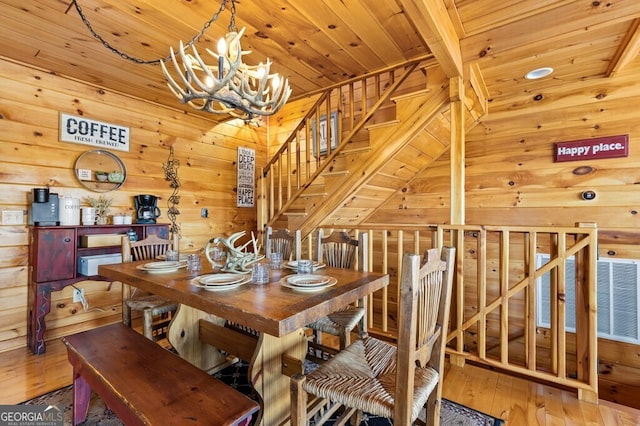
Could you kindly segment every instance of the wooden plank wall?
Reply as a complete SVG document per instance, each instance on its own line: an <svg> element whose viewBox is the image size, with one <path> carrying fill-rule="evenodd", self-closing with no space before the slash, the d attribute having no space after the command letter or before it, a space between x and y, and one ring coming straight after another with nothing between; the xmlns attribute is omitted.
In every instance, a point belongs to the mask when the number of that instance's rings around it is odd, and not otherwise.
<svg viewBox="0 0 640 426"><path fill-rule="evenodd" d="M181 184L178 222L182 236L180 244L182 250L203 248L211 237L230 234L240 230L256 230L255 208L236 208L236 170L237 150L239 146L256 149L257 167L264 165L266 158L266 126L256 127L234 122L218 125L212 121L81 83L0 59L0 210L20 210L26 212L28 207L27 194L35 187L50 186L52 192L81 199L98 194L85 189L76 181L73 169L76 157L93 147L59 141L59 112L130 127L130 152L113 151L123 160L127 169L127 180L119 190L104 194L113 199L112 213L134 211L133 196L139 194L152 194L161 197L159 204L162 214L157 222L167 223L167 200L172 191L161 167L168 160L169 147L174 146L175 158L180 161L178 173ZM28 252L29 226L0 225L0 352L26 346ZM87 282L80 286L85 288L90 310L85 313L80 303L72 303L71 287L52 294L52 312L47 317L46 339L51 339L102 323L120 320L120 287L103 282ZM208 208L209 218L201 218L201 208Z"/></svg>
<svg viewBox="0 0 640 426"><path fill-rule="evenodd" d="M638 99L640 95L640 62L635 61L613 79L585 80L579 85L556 92L546 93L527 93L505 105L495 105L489 97L489 114L475 127L466 134L465 187L466 223L487 225L572 226L578 222L595 222L599 230L599 256L639 260L640 226L640 106ZM407 224L417 223L449 223L450 160L448 154L443 156L393 197L368 220L372 223ZM600 392L602 397L640 408L636 395L640 392L640 346L601 340L599 354L601 367ZM554 142L627 134L630 140L629 157L554 163ZM583 200L580 195L589 189L597 194L595 200ZM534 100L535 95L541 95L541 100ZM623 352L633 356L620 357Z"/></svg>
<svg viewBox="0 0 640 426"><path fill-rule="evenodd" d="M640 94L640 64L637 60L613 79L587 80L562 92L526 93L508 105L495 105L489 96L489 114L466 135L465 186L466 223L486 225L539 226L572 226L579 222L595 222L599 230L599 256L639 260L640 226L640 148L640 105L637 101ZM367 223L410 228L414 225L450 223L450 159L447 153L418 176L376 211L366 222L355 226L366 229ZM640 346L600 339L600 393L603 398L640 408L636 395L640 392ZM611 136L629 134L630 146L629 157L554 163L554 143L589 138ZM582 191L595 191L595 200L581 199ZM280 133L272 129L272 136ZM537 94L541 100L534 100Z"/></svg>

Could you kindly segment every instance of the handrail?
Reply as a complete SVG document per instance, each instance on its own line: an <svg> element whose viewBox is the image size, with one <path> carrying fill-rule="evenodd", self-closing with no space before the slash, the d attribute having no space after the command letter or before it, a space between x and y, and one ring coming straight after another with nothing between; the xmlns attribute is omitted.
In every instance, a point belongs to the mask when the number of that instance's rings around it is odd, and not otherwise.
<svg viewBox="0 0 640 426"><path fill-rule="evenodd" d="M307 98L314 95L325 92L331 89L339 88L369 77L382 74L399 68L408 66L414 63L425 63L426 66L438 66L438 63L435 57L432 53L428 53L419 57L414 58L401 64L394 64L372 72L354 77L319 89L306 92L302 95L297 97L292 96L289 100L289 102L298 100L302 98Z"/></svg>
<svg viewBox="0 0 640 426"><path fill-rule="evenodd" d="M423 61L422 59L408 62L402 65L404 72L396 77L395 73L400 67L369 74L358 79L351 80L346 84L330 89L322 93L275 154L260 172L258 176L260 180L257 199L260 204L258 211L266 216L259 219L259 226L272 226L279 215L292 207L296 201L313 182L333 164L334 160L372 118L382 105L389 101L392 95ZM326 131L326 149L320 146L320 126L316 125L323 118L327 120ZM342 131L342 119L348 117L346 130ZM333 114L337 123L333 125Z"/></svg>
<svg viewBox="0 0 640 426"><path fill-rule="evenodd" d="M330 93L330 90L325 90L309 111L303 118L291 134L283 144L265 166L264 168L267 172L271 165L275 163L280 155L287 150L288 144L294 139L296 134L305 127L307 120L313 116L316 112L320 105L325 101L327 97Z"/></svg>

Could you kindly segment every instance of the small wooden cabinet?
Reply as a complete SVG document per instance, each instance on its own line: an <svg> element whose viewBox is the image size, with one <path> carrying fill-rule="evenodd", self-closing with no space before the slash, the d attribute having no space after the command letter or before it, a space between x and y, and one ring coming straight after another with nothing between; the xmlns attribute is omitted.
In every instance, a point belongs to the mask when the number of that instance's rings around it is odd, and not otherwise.
<svg viewBox="0 0 640 426"><path fill-rule="evenodd" d="M61 226L34 226L30 228L30 251L29 255L31 270L28 287L28 328L27 332L28 346L34 354L41 354L45 352L45 345L44 336L46 328L45 316L50 312L51 303L50 292L58 291L69 285L86 280L103 280L101 276L86 276L78 272L79 257L120 253L121 247L119 243L95 247L87 247L82 242L91 236L103 234L116 234L124 236L131 230L135 231L138 239L143 239L152 234L156 234L162 238L169 238L169 226L165 224L128 224L123 225ZM115 236L114 243L120 239Z"/></svg>

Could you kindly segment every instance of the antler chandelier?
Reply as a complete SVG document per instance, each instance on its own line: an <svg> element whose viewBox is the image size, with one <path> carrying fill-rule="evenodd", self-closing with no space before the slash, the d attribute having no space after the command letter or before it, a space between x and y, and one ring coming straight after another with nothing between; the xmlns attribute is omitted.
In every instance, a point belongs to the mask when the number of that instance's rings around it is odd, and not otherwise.
<svg viewBox="0 0 640 426"><path fill-rule="evenodd" d="M188 105L195 109L217 114L226 114L249 121L256 116L266 116L275 114L287 101L291 93L291 89L287 80L277 74L270 74L271 61L267 59L265 63L253 66L244 63L242 57L252 52L242 50L241 41L245 28L238 31L235 25L235 0L223 0L219 9L204 25L200 33L186 44L180 41L177 54L170 46L170 55L164 58L152 61L145 61L128 55L115 49L94 31L76 0L72 0L89 31L108 48L123 58L142 64L160 64L170 89L180 102ZM225 8L228 1L231 1L231 16L227 35L218 42L217 52L205 49L213 59L214 64L210 65L205 62L194 45ZM165 62L171 62L173 66L165 66Z"/></svg>

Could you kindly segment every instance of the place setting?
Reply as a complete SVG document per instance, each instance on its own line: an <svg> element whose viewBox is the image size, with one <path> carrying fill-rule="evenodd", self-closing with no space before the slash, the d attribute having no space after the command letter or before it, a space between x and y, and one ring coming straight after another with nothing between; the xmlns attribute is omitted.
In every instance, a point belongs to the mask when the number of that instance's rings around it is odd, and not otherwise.
<svg viewBox="0 0 640 426"><path fill-rule="evenodd" d="M135 268L153 274L158 274L175 272L184 267L186 267L186 262L180 261L161 261L157 262L151 262L139 265Z"/></svg>
<svg viewBox="0 0 640 426"><path fill-rule="evenodd" d="M208 291L221 291L235 289L252 281L250 276L233 273L217 273L215 274L207 274L199 276L191 280L191 284L197 287L202 288Z"/></svg>
<svg viewBox="0 0 640 426"><path fill-rule="evenodd" d="M310 273L319 269L326 267L326 264L317 261L305 260L301 260L299 261L290 261L285 263L284 266L289 269L293 270L299 273L301 272L300 269L304 270L303 273Z"/></svg>
<svg viewBox="0 0 640 426"><path fill-rule="evenodd" d="M283 277L280 281L280 285L298 291L319 291L335 285L337 283L337 279L333 277L325 275L305 274L295 274Z"/></svg>
<svg viewBox="0 0 640 426"><path fill-rule="evenodd" d="M180 253L178 256L178 260L182 262L186 262L188 258L188 254L184 253ZM157 256L156 255L156 259L165 261L169 259L167 259L167 254L161 254Z"/></svg>

